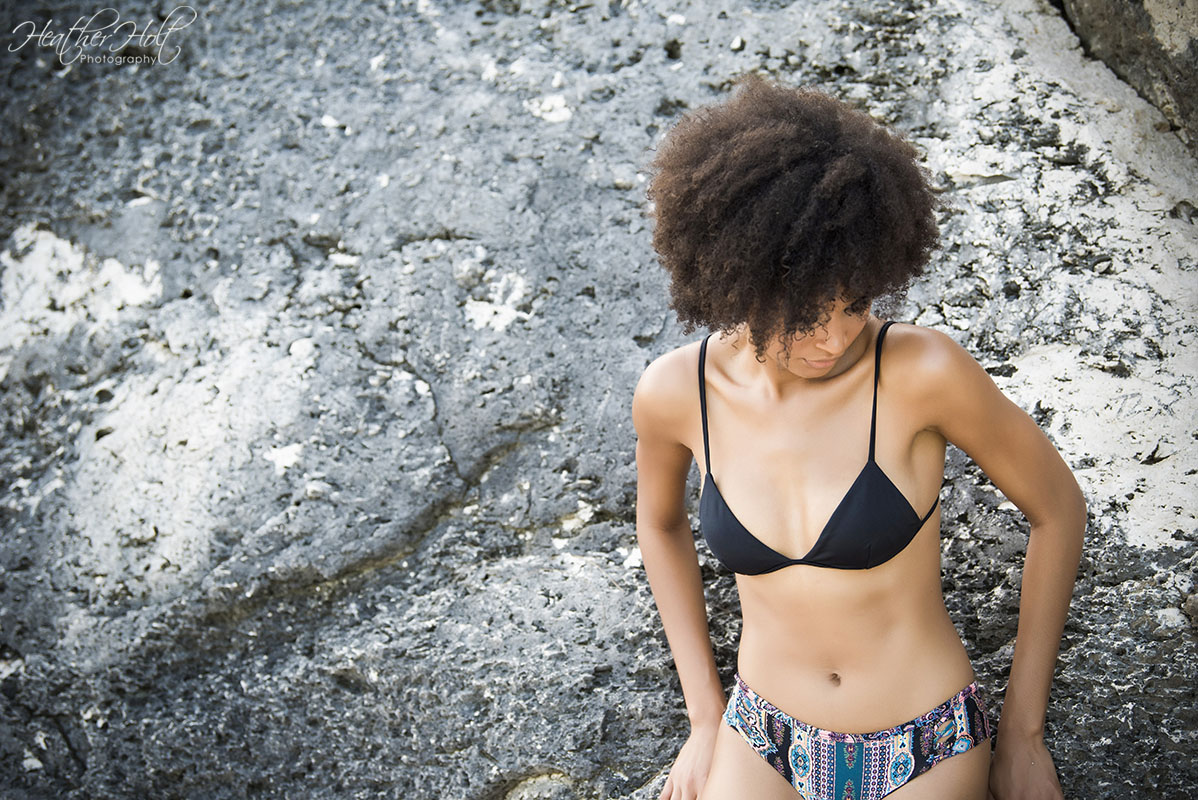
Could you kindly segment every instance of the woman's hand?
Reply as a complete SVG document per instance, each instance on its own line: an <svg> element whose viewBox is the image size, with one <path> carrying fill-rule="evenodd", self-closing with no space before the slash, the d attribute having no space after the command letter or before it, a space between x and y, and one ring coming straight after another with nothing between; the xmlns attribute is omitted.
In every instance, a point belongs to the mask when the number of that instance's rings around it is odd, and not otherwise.
<svg viewBox="0 0 1198 800"><path fill-rule="evenodd" d="M667 779L658 800L695 800L700 796L710 770L716 737L719 727L718 719L715 723L705 723L692 727L690 736L683 745L669 771Z"/></svg>
<svg viewBox="0 0 1198 800"><path fill-rule="evenodd" d="M1052 759L1041 737L1004 736L999 734L989 776L989 800L1063 800L1063 794Z"/></svg>

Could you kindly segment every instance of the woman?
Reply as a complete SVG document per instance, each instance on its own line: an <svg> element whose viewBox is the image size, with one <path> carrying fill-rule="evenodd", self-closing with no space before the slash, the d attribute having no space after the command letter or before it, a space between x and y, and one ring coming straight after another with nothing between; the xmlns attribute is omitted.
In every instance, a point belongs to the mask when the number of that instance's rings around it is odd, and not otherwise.
<svg viewBox="0 0 1198 800"><path fill-rule="evenodd" d="M654 246L671 277L671 303L688 333L702 324L717 333L653 360L637 384L632 411L637 434L637 532L642 558L681 681L691 731L672 766L660 798L861 798L1028 799L1062 797L1058 779L1042 737L1050 683L1079 559L1086 517L1083 495L1066 464L1030 417L1004 396L972 357L945 334L906 323L884 322L870 313L873 299L894 296L922 271L936 243L935 199L911 146L864 115L819 92L786 88L746 74L735 98L685 117L663 142L652 164ZM941 597L938 501L947 441L966 452L1030 521L1016 645L994 755L985 701ZM701 468L700 526L715 556L736 575L743 616L735 685L727 703L714 664L698 563L683 496L691 460Z"/></svg>

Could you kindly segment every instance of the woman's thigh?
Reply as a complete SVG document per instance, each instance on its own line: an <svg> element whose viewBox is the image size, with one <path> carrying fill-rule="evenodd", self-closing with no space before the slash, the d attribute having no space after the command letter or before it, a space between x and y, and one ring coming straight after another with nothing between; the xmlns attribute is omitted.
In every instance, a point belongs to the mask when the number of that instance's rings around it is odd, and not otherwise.
<svg viewBox="0 0 1198 800"><path fill-rule="evenodd" d="M886 796L884 800L986 800L990 759L990 740L986 739L964 753L957 754L937 763L933 767Z"/></svg>
<svg viewBox="0 0 1198 800"><path fill-rule="evenodd" d="M700 800L738 800L749 797L759 800L799 800L800 794L730 726L722 723L716 739L712 763Z"/></svg>

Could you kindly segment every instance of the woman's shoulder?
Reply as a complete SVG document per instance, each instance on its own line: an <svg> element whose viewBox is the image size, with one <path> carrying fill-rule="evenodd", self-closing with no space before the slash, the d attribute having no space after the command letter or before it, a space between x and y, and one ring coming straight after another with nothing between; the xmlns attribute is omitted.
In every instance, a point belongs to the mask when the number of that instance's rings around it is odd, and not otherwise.
<svg viewBox="0 0 1198 800"><path fill-rule="evenodd" d="M928 370L951 368L953 363L964 359L974 360L967 350L949 335L936 329L904 321L896 321L887 331L883 347L883 363L900 362L906 367Z"/></svg>
<svg viewBox="0 0 1198 800"><path fill-rule="evenodd" d="M651 425L658 429L681 429L674 426L684 426L697 415L699 407L698 358L701 340L697 340L668 351L656 357L647 365L639 379L634 392L632 409L634 424L640 432L643 425Z"/></svg>
<svg viewBox="0 0 1198 800"><path fill-rule="evenodd" d="M982 371L979 364L965 348L949 335L936 329L897 320L887 331L882 348L880 379L907 388L914 394L936 393L951 387L961 380L971 378Z"/></svg>

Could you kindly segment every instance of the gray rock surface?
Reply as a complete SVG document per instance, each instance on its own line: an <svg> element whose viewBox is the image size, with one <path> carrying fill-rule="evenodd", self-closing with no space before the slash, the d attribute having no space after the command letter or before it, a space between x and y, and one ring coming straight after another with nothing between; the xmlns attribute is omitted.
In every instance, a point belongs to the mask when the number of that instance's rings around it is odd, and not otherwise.
<svg viewBox="0 0 1198 800"><path fill-rule="evenodd" d="M417 2L200 4L171 64L60 63L46 47L3 48L3 214L0 231L0 785L16 798L654 798L686 730L681 696L636 550L631 389L648 360L686 341L669 313L644 214L644 169L661 134L681 112L722 98L733 75L752 69L840 94L911 135L947 198L943 249L895 317L943 329L971 350L1008 394L1038 420L1076 471L1093 515L1049 713L1048 739L1069 798L1189 797L1198 781L1194 480L1198 166L1160 112L1083 49L1046 0L712 3ZM942 513L945 598L988 689L1001 693L1011 652L1026 520L959 451L950 450ZM738 631L735 585L700 543L721 673L730 679ZM92 6L10 13L65 27ZM139 25L174 8L158 2L121 7Z"/></svg>
<svg viewBox="0 0 1198 800"><path fill-rule="evenodd" d="M1105 62L1116 74L1134 87L1161 111L1194 152L1198 153L1198 4L1190 0L1061 0L1067 18L1089 53Z"/></svg>

